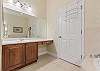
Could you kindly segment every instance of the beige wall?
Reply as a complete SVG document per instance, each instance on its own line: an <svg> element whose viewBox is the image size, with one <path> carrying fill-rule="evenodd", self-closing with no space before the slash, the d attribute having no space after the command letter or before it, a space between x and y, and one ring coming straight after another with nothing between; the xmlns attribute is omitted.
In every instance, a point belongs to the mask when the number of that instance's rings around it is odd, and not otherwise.
<svg viewBox="0 0 100 71"><path fill-rule="evenodd" d="M38 17L41 18L46 18L46 0L33 0L33 6L35 9Z"/></svg>
<svg viewBox="0 0 100 71"><path fill-rule="evenodd" d="M28 27L28 24L29 22L27 17L23 16L20 15L20 16L15 15L6 13L4 13L4 21L6 25L7 23L7 28L8 30L7 35L10 37L26 37L27 35L27 33L28 29L27 31ZM23 33L14 33L13 31L13 27L23 27Z"/></svg>
<svg viewBox="0 0 100 71"><path fill-rule="evenodd" d="M85 7L85 49L87 50L85 50L87 55L94 54L100 54L100 0L86 0Z"/></svg>

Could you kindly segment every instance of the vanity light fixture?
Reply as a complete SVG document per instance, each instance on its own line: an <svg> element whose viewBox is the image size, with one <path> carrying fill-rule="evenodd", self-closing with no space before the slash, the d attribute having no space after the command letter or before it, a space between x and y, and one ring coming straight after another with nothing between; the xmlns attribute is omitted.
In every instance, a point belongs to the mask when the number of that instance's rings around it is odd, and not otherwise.
<svg viewBox="0 0 100 71"><path fill-rule="evenodd" d="M32 9L31 5L27 4L29 3L21 2L20 0L16 0L14 3L15 5L21 7L23 9L27 10L28 11L32 11Z"/></svg>

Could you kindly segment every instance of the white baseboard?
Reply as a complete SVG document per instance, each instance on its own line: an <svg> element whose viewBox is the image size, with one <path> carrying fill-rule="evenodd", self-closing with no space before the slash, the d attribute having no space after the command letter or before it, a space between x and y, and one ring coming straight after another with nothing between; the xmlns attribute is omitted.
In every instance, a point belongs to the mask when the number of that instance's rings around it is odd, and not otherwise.
<svg viewBox="0 0 100 71"><path fill-rule="evenodd" d="M57 55L56 54L51 52L47 52L47 54L48 54L56 58L57 58Z"/></svg>
<svg viewBox="0 0 100 71"><path fill-rule="evenodd" d="M46 51L44 52L38 53L38 56L45 55L43 54L48 54L56 58L57 58L57 55L56 54L51 52Z"/></svg>
<svg viewBox="0 0 100 71"><path fill-rule="evenodd" d="M47 51L39 53L38 52L38 56L45 55L43 54L47 54Z"/></svg>

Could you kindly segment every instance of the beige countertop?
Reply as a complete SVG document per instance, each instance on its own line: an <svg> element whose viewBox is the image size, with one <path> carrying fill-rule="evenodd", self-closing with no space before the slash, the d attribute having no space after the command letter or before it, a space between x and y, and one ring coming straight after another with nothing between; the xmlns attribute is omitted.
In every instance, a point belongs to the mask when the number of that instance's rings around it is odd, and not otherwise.
<svg viewBox="0 0 100 71"><path fill-rule="evenodd" d="M2 45L15 44L22 43L35 42L48 41L52 41L54 39L50 39L46 38L47 39L43 38L8 38L10 39L6 39L2 40Z"/></svg>

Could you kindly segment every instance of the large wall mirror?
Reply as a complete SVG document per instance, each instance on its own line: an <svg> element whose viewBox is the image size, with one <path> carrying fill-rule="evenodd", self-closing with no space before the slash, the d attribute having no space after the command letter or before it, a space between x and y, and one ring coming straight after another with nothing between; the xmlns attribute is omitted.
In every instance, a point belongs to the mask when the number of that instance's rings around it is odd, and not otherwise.
<svg viewBox="0 0 100 71"><path fill-rule="evenodd" d="M16 37L27 37L28 29L28 25L29 19L26 17L21 15L17 15L11 14L8 12L4 12L4 26L3 24L4 28L4 36L7 37L11 37L9 38ZM5 10L4 9L4 11L5 11Z"/></svg>
<svg viewBox="0 0 100 71"><path fill-rule="evenodd" d="M3 40L5 38L29 38L38 37L45 38L46 36L46 23L45 19L40 18L36 16L33 10L32 4L30 3L26 0L3 0L3 20L4 22L2 28L3 31L2 36Z"/></svg>

